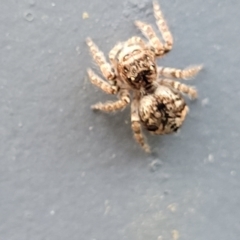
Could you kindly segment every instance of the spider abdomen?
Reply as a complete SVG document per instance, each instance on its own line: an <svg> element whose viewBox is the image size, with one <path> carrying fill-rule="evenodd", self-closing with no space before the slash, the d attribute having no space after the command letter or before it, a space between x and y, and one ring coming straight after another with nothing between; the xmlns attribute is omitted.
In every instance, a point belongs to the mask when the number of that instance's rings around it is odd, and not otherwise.
<svg viewBox="0 0 240 240"><path fill-rule="evenodd" d="M185 119L188 112L188 108L182 95L176 91L166 86L159 85L153 94L147 95L140 99L139 111L139 115L142 123L145 128L149 131L154 134L168 134L177 131L178 129L183 123Z"/></svg>

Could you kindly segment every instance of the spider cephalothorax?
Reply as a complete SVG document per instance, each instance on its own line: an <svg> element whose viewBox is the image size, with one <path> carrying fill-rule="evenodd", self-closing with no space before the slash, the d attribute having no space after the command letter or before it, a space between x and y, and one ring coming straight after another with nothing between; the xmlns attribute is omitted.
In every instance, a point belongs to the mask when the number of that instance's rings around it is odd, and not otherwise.
<svg viewBox="0 0 240 240"><path fill-rule="evenodd" d="M132 45L124 47L119 53L116 57L117 61L117 70L121 79L129 84L133 88L138 90L142 87L146 87L156 80L157 76L157 67L155 61L155 54L149 46L141 45L135 44L137 45Z"/></svg>
<svg viewBox="0 0 240 240"><path fill-rule="evenodd" d="M116 94L119 100L105 103L98 103L92 106L93 109L108 112L112 112L117 110L124 109L131 101L131 126L136 140L147 153L150 149L144 138L141 127L142 125L149 131L154 134L166 134L174 132L182 125L188 112L188 108L183 97L183 93L187 95L192 99L197 98L197 91L193 88L172 79L170 78L181 79L186 79L195 76L201 68L201 66L197 66L181 70L181 69L158 67L156 64L156 57L162 57L172 49L173 39L157 2L153 1L153 7L157 25L162 35L164 42L159 39L151 26L143 22L137 21L135 23L148 40L147 44L142 38L134 36L126 41L118 43L109 53L110 65L106 60L104 55L89 37L87 43L94 60L98 64L103 75L109 82L105 81L95 74L92 70L88 69L88 74L92 83L100 88L105 92L109 94Z"/></svg>

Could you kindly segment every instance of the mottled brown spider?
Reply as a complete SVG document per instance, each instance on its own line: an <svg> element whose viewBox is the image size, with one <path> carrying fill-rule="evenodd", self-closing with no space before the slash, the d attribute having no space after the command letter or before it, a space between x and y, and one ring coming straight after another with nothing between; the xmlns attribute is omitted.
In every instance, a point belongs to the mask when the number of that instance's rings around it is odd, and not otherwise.
<svg viewBox="0 0 240 240"><path fill-rule="evenodd" d="M120 100L103 103L100 102L92 106L92 109L110 112L123 109L131 102L131 126L136 140L146 152L150 152L150 148L146 142L142 132L142 125L149 131L154 134L166 134L174 132L182 125L189 110L186 104L182 94L186 94L192 99L197 98L197 91L193 88L169 78L182 79L187 79L191 78L197 74L201 68L201 66L190 67L182 70L173 68L158 67L156 63L156 58L163 56L171 50L173 45L173 39L157 2L153 1L154 14L158 28L162 34L163 42L159 39L151 26L145 23L138 21L134 22L148 40L146 44L142 38L134 36L125 42L118 43L109 53L110 65L106 60L104 55L89 37L86 41L94 60L100 68L103 75L109 82L104 81L97 75L92 70L88 69L88 75L92 83L108 94L116 94Z"/></svg>

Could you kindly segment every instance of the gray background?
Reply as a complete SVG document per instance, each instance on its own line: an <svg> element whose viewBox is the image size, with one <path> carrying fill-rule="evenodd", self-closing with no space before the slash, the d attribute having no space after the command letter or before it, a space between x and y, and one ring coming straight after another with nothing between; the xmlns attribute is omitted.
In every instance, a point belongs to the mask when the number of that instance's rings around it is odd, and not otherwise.
<svg viewBox="0 0 240 240"><path fill-rule="evenodd" d="M133 21L138 19L154 24L151 1L124 0L90 1L6 0L1 0L0 15L0 45L1 49L0 70L0 239L9 240L66 240L178 240L238 240L240 232L240 147L240 126L239 122L240 82L240 24L240 0L221 1L217 0L168 1L161 0L161 6L175 39L174 48L165 58L159 61L160 65L182 68L192 64L204 64L204 70L192 81L187 83L197 86L200 98L194 102L189 102L190 114L178 135L148 137L155 154L149 155L144 153L133 140L129 122L130 118L129 108L114 115L95 113L90 110L90 105L96 102L112 99L93 86L86 77L86 68L94 65L85 44L85 37L90 36L106 54L119 41L123 41L140 32L133 26ZM82 14L86 11L89 15L89 19L83 19Z"/></svg>

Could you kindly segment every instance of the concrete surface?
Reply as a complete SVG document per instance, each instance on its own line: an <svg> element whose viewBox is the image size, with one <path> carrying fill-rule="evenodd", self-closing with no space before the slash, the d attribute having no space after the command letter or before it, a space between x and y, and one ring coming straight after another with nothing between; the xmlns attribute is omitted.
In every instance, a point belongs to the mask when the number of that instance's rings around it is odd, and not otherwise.
<svg viewBox="0 0 240 240"><path fill-rule="evenodd" d="M2 0L0 10L0 44L1 48L0 69L0 217L0 239L7 240L140 240L238 240L240 232L240 135L239 112L240 92L240 28L239 1L161 0L162 9L173 33L175 42L173 51L158 63L163 65L182 68L189 65L203 63L205 68L196 79L188 83L196 86L200 92L198 101L189 103L191 111L179 135L153 137L148 135L150 143L156 153L150 156L143 153L132 138L129 122L130 117L128 109L115 115L93 113L89 108L91 104L112 98L93 87L86 77L86 67L94 66L85 44L85 37L90 36L107 53L117 41L124 40L135 34L140 34L133 24L133 20L139 19L154 24L151 2L132 0L83 1L71 0L67 1L29 0L22 1ZM88 20L81 17L84 12L89 14Z"/></svg>

